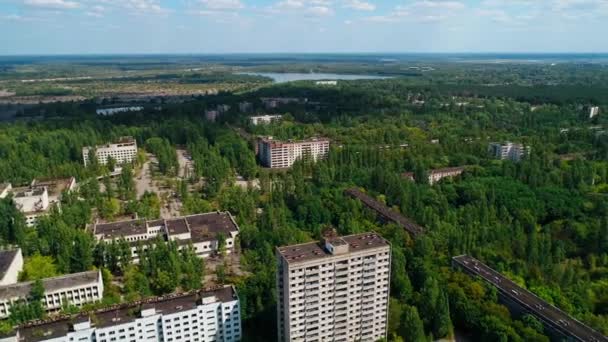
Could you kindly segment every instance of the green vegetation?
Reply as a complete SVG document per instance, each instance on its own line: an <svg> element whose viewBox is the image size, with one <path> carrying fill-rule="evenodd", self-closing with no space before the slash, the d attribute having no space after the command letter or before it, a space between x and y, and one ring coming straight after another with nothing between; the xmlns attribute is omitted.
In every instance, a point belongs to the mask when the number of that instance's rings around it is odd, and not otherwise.
<svg viewBox="0 0 608 342"><path fill-rule="evenodd" d="M229 209L239 223L242 275L229 274L226 263L216 267L218 283L235 282L240 295L246 341L268 341L276 338L275 247L319 239L321 230L330 225L343 235L374 230L390 241L393 249L388 340L393 341L427 341L452 336L457 331L485 341L548 341L543 328L533 316L514 317L497 301L496 291L485 284L450 268L451 257L468 252L548 301L607 335L608 331L608 196L608 138L605 114L589 120L587 106L594 103L605 105L606 73L595 66L535 70L533 66L487 66L481 71L451 66L447 70L390 80L341 82L335 87L316 87L309 82L278 85L236 95L224 94L165 106L160 111L147 108L142 113L100 118L89 115L90 103L47 105L47 120L0 124L0 179L23 185L34 177L75 175L84 181L77 194L64 197L61 209L28 230L10 197L0 200L0 237L3 244L21 244L30 264L39 257L55 264L59 273L79 271L99 266L109 279L113 275L122 278L125 288L119 289L108 280L106 303L200 287L206 268L190 249L179 251L173 243L158 242L157 247L140 251L141 263L133 266L127 241L99 244L82 228L93 220L92 212L108 219L137 213L141 219L160 216L160 199L152 192L135 201L133 171L127 166L121 178L95 180L108 172L101 166L82 167L80 148L129 134L158 158L159 173L174 177L178 169L175 146L185 146L195 166L192 178L168 184L182 203L182 214ZM242 127L251 134L271 135L281 139L327 136L334 142L328 158L315 164L299 162L289 171L277 173L257 168L251 142L244 140L233 127ZM375 214L342 192L355 185L426 228L427 233L415 240L396 225L378 223ZM280 123L251 127L235 105L244 99L254 104L254 112L265 111L258 99L263 96L307 97L308 104L291 104L269 112L288 113ZM489 141L519 141L531 146L532 154L518 163L491 159L487 150ZM433 168L468 165L467 171L455 180L446 179L434 185L406 180L401 174L412 171L420 181ZM203 122L200 110L224 103L233 107L215 123ZM233 184L237 174L260 185L245 190ZM581 77L587 77L596 91L586 93ZM27 278L38 277L28 270Z"/></svg>

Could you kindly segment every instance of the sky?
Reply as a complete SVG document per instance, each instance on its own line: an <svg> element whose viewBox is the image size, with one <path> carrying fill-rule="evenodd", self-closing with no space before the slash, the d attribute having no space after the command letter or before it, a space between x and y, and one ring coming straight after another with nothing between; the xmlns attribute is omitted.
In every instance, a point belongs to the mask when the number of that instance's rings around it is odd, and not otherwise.
<svg viewBox="0 0 608 342"><path fill-rule="evenodd" d="M30 54L41 55L64 54L243 53L393 52L397 53L434 52L608 52L608 0L0 0L0 55Z"/></svg>

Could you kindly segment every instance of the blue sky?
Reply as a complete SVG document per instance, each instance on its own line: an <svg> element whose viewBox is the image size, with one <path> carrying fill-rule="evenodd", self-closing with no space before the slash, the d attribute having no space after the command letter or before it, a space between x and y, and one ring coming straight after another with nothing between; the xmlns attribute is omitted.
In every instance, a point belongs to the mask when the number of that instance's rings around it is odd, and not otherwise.
<svg viewBox="0 0 608 342"><path fill-rule="evenodd" d="M0 0L0 55L13 54L172 53L285 52L608 52L608 0Z"/></svg>

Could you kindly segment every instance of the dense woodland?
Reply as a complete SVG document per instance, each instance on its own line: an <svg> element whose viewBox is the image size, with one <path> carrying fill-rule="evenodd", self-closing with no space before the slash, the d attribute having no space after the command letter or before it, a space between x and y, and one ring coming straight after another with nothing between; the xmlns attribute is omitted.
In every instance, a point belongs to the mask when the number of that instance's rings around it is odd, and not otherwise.
<svg viewBox="0 0 608 342"><path fill-rule="evenodd" d="M608 138L605 114L589 120L585 106L602 99L591 94L588 101L568 95L555 101L545 96L518 97L518 90L479 92L474 86L456 94L441 87L422 89L397 80L343 82L337 87L319 88L305 82L270 87L239 95L220 94L141 113L98 118L89 110L91 103L46 105L50 117L39 121L7 123L0 125L0 179L20 186L35 177L76 176L82 184L77 194L64 196L61 209L28 230L10 198L0 200L0 242L21 245L27 258L24 279L34 280L57 274L102 267L107 282L105 304L199 287L206 267L188 250L178 251L175 245L159 242L158 247L142 253L142 263L133 266L126 242L96 245L94 238L83 228L97 216L108 218L137 212L140 217L158 218L158 197L151 192L136 200L131 167L112 183L107 176L98 181L93 177L107 175L109 166L82 166L80 148L131 134L142 148L158 157L160 173L174 176L177 166L174 146L185 146L194 161L194 175L187 181L174 184L185 214L215 210L230 210L240 225L241 264L247 275L220 274L222 281L236 284L240 293L246 341L267 341L276 339L275 246L319 239L321 229L333 225L341 235L374 230L392 242L392 269L388 340L393 341L424 341L453 335L455 331L486 341L548 341L542 326L533 316L513 317L498 301L494 288L450 268L450 257L468 252L548 301L608 335ZM334 141L328 159L314 164L299 162L288 172L270 172L257 166L252 145L233 128L241 126L252 134L271 135L283 139L326 136ZM424 226L428 232L415 240L396 225L378 223L375 214L344 194L342 190L355 185ZM308 105L288 105L275 111L287 114L282 122L255 128L246 123L248 114L236 111L238 101L250 100L258 112L263 112L259 96L307 97ZM495 160L487 153L488 142L507 140L529 144L533 153L519 163ZM468 165L465 175L432 186L423 181L411 182L400 175L411 170L419 181L432 168ZM202 111L220 103L230 103L234 108L216 123L204 122ZM16 323L42 314L38 307L17 309L11 319ZM232 185L236 176L259 181L259 188L246 190ZM121 290L111 283L114 276L125 284ZM560 97L559 92L551 92L550 97Z"/></svg>

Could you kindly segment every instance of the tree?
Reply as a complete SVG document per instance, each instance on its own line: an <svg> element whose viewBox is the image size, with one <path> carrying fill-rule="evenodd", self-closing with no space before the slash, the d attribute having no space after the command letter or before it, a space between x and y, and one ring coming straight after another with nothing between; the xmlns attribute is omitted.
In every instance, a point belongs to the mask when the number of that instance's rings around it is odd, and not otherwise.
<svg viewBox="0 0 608 342"><path fill-rule="evenodd" d="M50 256L43 256L37 253L30 257L26 258L23 268L23 270L19 277L21 281L33 281L53 277L58 275L57 266L56 268L55 260Z"/></svg>
<svg viewBox="0 0 608 342"><path fill-rule="evenodd" d="M10 195L8 197L0 199L0 237L5 243L16 244L22 246L24 241L26 225L24 215L15 207L17 206Z"/></svg>
<svg viewBox="0 0 608 342"><path fill-rule="evenodd" d="M423 323L418 314L416 307L405 305L403 308L403 312L402 316L401 327L399 331L399 335L407 341L416 342L426 342L427 340L426 336L425 336Z"/></svg>

